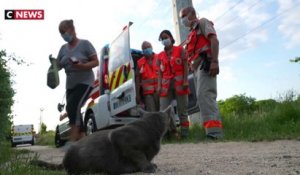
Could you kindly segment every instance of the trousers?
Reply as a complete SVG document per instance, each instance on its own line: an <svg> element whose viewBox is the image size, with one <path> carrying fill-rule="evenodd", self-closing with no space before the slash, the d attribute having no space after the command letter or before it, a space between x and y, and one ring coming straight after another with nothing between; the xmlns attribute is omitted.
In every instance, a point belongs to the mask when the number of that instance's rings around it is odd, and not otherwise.
<svg viewBox="0 0 300 175"><path fill-rule="evenodd" d="M165 97L160 97L160 110L164 110L165 109L171 104L173 100L176 100L177 106L177 113L179 117L181 126L186 123L188 123L188 111L187 113L188 107L188 94L184 95L177 95L174 86L174 82L172 79L170 86L170 90L169 88L168 95Z"/></svg>
<svg viewBox="0 0 300 175"><path fill-rule="evenodd" d="M199 66L194 72L194 80L195 82L197 99L200 110L200 116L202 120L202 124L205 129L206 133L207 136L211 136L214 137L219 138L223 137L223 128L219 110L217 104L216 97L217 99L217 78L215 77L210 76L208 72L203 70L200 70Z"/></svg>
<svg viewBox="0 0 300 175"><path fill-rule="evenodd" d="M156 92L152 94L148 94L144 96L144 100L146 111L153 112L157 112L159 109L159 97L157 93Z"/></svg>

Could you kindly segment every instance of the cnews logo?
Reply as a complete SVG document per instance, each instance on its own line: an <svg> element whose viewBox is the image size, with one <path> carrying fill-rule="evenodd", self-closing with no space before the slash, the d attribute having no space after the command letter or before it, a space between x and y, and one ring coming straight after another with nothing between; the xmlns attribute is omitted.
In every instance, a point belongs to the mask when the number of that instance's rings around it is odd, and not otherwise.
<svg viewBox="0 0 300 175"><path fill-rule="evenodd" d="M43 20L44 18L44 10L26 10L22 9L24 10L5 10L4 12L5 20Z"/></svg>

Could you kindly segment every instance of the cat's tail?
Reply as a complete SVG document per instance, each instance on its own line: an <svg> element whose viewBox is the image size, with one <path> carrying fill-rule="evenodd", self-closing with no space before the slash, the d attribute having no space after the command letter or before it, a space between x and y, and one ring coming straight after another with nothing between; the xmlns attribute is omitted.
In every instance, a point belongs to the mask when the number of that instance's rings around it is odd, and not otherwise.
<svg viewBox="0 0 300 175"><path fill-rule="evenodd" d="M41 167L51 170L63 170L64 168L62 163L58 164L48 162L40 160L38 160L34 159L36 160L32 160L31 159L30 164Z"/></svg>

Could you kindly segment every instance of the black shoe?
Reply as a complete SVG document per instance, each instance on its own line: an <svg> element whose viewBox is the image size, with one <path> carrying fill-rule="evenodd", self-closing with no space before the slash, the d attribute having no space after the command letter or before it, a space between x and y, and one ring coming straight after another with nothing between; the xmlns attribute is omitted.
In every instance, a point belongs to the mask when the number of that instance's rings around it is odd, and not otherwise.
<svg viewBox="0 0 300 175"><path fill-rule="evenodd" d="M220 138L210 135L206 135L206 139L211 140L218 140Z"/></svg>
<svg viewBox="0 0 300 175"><path fill-rule="evenodd" d="M223 133L215 132L217 133L210 133L206 135L206 138L210 140L218 140L223 138Z"/></svg>
<svg viewBox="0 0 300 175"><path fill-rule="evenodd" d="M188 138L189 134L189 127L182 127L180 131L181 138Z"/></svg>

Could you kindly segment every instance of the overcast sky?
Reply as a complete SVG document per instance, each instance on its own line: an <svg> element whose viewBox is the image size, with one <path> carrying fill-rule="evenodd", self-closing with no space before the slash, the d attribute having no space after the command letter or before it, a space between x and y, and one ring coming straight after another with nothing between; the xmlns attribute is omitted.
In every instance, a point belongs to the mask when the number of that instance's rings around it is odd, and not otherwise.
<svg viewBox="0 0 300 175"><path fill-rule="evenodd" d="M172 0L117 0L103 1L91 0L87 1L71 0L33 0L29 1L11 0L0 0L1 16L0 21L0 49L6 49L7 53L14 54L32 65L28 66L22 66L10 65L16 75L14 78L16 94L13 109L15 115L13 120L15 124L22 124L33 123L38 131L40 116L49 129L54 129L59 122L58 118L57 103L62 101L65 90L65 71L60 71L60 86L54 90L46 87L46 75L49 64L48 57L50 53L56 56L61 46L64 42L58 31L58 25L61 20L73 18L78 38L87 39L95 46L98 53L103 45L109 43L119 34L123 27L130 21L135 22L131 28L131 44L132 48L140 49L142 41L147 40L152 43L156 52L161 51L163 47L158 40L159 33L165 29L170 29L174 35ZM227 98L244 93L259 100L271 98L275 99L289 90L293 90L299 93L300 81L300 72L299 65L288 61L300 55L300 0L294 0L202 0L192 0L199 17L205 17L214 22L220 42L220 74L218 78L218 100ZM43 9L45 13L45 20L4 20L4 9Z"/></svg>

